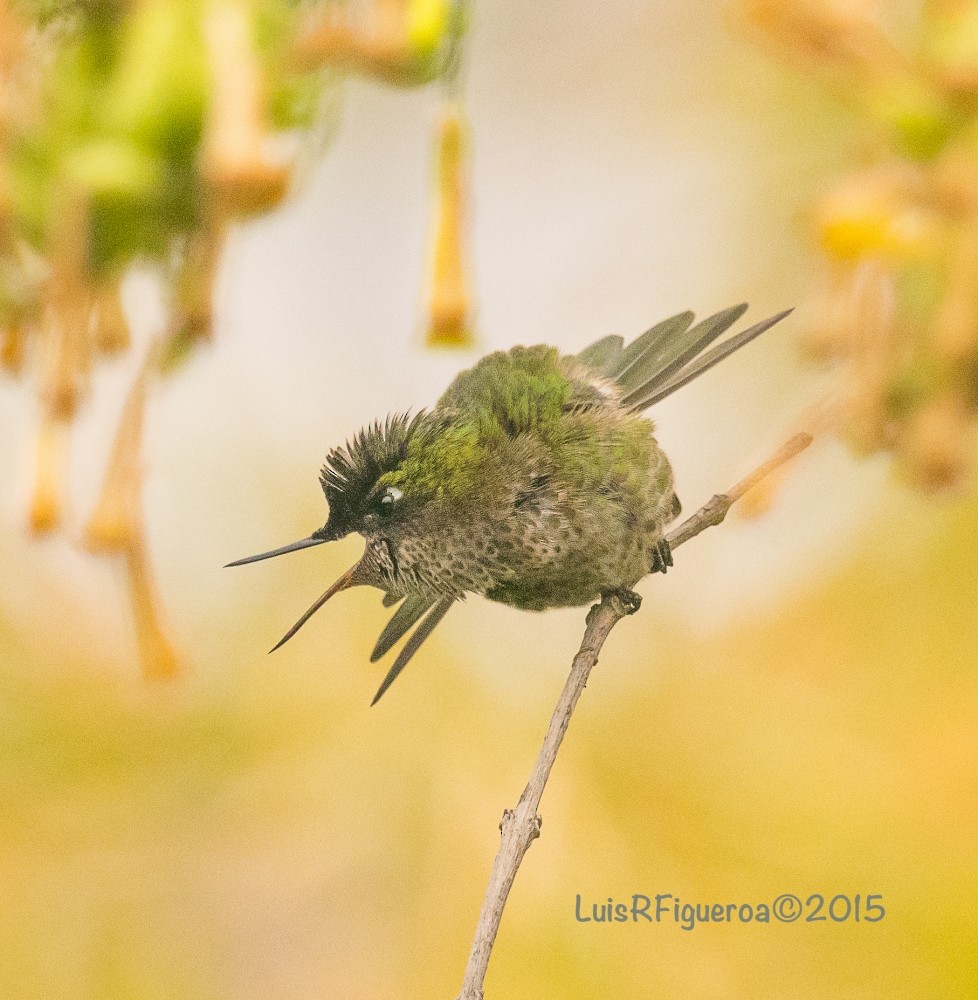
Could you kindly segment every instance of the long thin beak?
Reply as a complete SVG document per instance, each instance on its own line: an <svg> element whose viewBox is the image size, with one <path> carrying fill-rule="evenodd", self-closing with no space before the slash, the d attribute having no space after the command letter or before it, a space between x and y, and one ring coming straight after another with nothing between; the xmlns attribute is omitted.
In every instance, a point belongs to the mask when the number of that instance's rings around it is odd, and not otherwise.
<svg viewBox="0 0 978 1000"><path fill-rule="evenodd" d="M355 579L356 571L361 567L359 562L348 570L325 591L301 617L289 631L269 652L274 652L295 635L300 628L335 594L350 587L358 585L359 581Z"/></svg>
<svg viewBox="0 0 978 1000"><path fill-rule="evenodd" d="M324 543L327 539L314 535L270 551L240 559L236 561L226 564L225 568L233 567L268 559Z"/></svg>

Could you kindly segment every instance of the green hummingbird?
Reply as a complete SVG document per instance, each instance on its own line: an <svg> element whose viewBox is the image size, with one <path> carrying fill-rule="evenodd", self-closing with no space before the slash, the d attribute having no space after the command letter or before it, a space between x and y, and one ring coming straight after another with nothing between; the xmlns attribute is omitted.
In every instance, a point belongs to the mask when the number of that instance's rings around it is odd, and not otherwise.
<svg viewBox="0 0 978 1000"><path fill-rule="evenodd" d="M653 435L653 423L641 414L785 318L790 309L715 344L748 308L743 303L695 324L692 311L661 321L626 346L621 336L605 336L573 356L543 344L491 353L457 376L433 408L373 423L326 457L320 480L328 505L328 521L306 539L228 564L235 567L360 533L366 542L362 558L327 589L273 649L287 641L337 592L355 586L372 586L384 592L384 606L400 604L379 637L370 659L375 662L411 631L374 698L375 704L455 603L469 593L527 610L586 605L607 592L629 590L649 572L666 571L673 562L664 530L681 512L670 463Z"/></svg>

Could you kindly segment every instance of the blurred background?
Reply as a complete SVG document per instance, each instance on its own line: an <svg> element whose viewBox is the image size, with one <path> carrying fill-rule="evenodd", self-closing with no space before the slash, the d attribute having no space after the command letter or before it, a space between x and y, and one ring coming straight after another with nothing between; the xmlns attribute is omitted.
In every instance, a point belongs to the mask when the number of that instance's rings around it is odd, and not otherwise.
<svg viewBox="0 0 978 1000"><path fill-rule="evenodd" d="M582 609L531 615L472 598L454 612L378 707L367 708L384 668L366 660L387 615L374 591L342 594L273 659L264 652L359 552L358 538L233 572L224 562L304 536L326 520L317 474L326 451L387 412L432 404L457 371L489 350L545 341L572 352L610 331L630 336L687 307L703 315L748 299L754 320L795 304L794 317L655 411L687 513L740 478L798 428L815 432L816 445L727 522L684 546L668 576L642 582L643 610L614 630L574 719L543 802L544 829L517 878L490 968L486 997L972 997L976 978L978 630L978 508L972 466L978 324L978 5L968 2L551 2L285 4L280 0L8 3L0 12L3 369L0 388L0 994L5 998L422 998L456 996L505 808L519 797L584 627ZM883 922L697 927L578 924L573 903L664 892L695 902L756 902L784 893L883 894Z"/></svg>

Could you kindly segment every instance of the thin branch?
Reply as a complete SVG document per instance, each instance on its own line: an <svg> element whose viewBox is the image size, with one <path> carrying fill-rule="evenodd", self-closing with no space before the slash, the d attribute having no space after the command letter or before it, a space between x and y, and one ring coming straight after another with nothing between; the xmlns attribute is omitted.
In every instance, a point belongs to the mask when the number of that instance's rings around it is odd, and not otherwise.
<svg viewBox="0 0 978 1000"><path fill-rule="evenodd" d="M556 707L532 773L515 809L505 811L500 825L501 841L490 876L458 1000L484 1000L483 985L495 940L509 893L526 852L540 833L542 821L537 811L560 746L577 703L606 639L617 622L638 610L641 602L638 595L627 592L606 594L587 614L585 634ZM760 481L808 447L812 439L810 435L802 433L795 436L767 461L725 493L717 495L666 537L673 550L709 527L719 525L725 518L731 506Z"/></svg>

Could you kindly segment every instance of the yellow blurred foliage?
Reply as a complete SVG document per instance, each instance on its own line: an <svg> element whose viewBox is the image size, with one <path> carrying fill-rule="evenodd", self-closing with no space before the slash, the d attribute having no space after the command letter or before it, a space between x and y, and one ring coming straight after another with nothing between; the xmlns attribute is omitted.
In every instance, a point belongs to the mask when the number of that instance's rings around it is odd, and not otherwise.
<svg viewBox="0 0 978 1000"><path fill-rule="evenodd" d="M849 569L768 621L748 622L711 640L694 640L656 613L653 592L637 619L613 635L578 712L543 804L543 835L528 856L504 920L487 987L491 997L901 998L973 996L978 938L972 911L978 877L975 749L978 561L978 507L973 503L946 512L934 534L878 535ZM373 682L360 668L362 628L379 610L363 597L349 620L305 659L238 668L263 621L228 639L229 664L218 683L154 689L111 678L83 656L46 674L8 630L1 628L0 719L0 867L5 894L0 916L0 995L6 998L224 997L304 998L453 997L457 988L504 807L515 801L537 749L555 692L503 707L468 673L465 647L438 638L381 707L366 709ZM757 901L788 893L882 893L887 916L879 924L703 925L688 933L673 925L587 925L574 919L575 895L597 902L665 891L690 902ZM528 650L539 618L524 617ZM534 655L512 669L533 671Z"/></svg>

